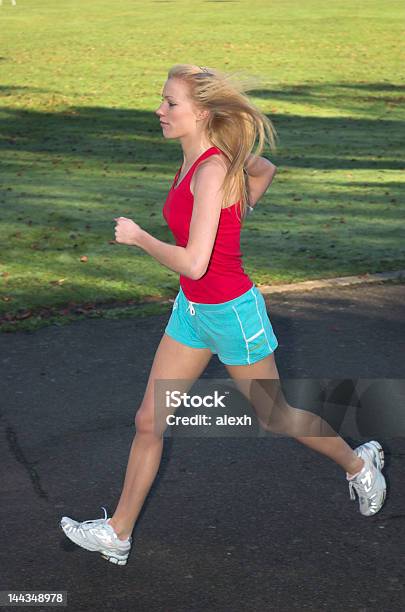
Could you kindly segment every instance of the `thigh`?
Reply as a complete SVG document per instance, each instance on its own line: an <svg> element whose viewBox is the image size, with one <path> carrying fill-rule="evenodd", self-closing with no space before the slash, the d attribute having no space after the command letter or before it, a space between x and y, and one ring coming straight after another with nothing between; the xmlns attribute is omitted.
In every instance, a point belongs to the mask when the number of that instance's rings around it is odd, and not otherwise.
<svg viewBox="0 0 405 612"><path fill-rule="evenodd" d="M234 365L224 364L226 369L232 378L236 380L245 379L274 379L279 380L279 374L275 359L274 353L271 353L266 357L252 364L246 365Z"/></svg>
<svg viewBox="0 0 405 612"><path fill-rule="evenodd" d="M225 365L226 370L234 381L238 389L250 400L252 399L253 388L252 385L256 380L261 380L260 387L268 389L269 393L274 389L271 396L275 399L280 387L280 380L278 371L275 360L274 353L250 365Z"/></svg>
<svg viewBox="0 0 405 612"><path fill-rule="evenodd" d="M194 348L181 343L164 333L156 351L150 372L148 381L141 405L136 414L135 422L137 431L145 431L159 435L163 434L165 427L164 418L166 413L173 413L173 408L166 412L162 400L164 394L164 389L187 392L194 382L204 371L212 356L211 350L207 348Z"/></svg>
<svg viewBox="0 0 405 612"><path fill-rule="evenodd" d="M266 357L250 365L225 365L227 371L238 389L248 400L254 410L261 425L266 429L277 430L277 429L285 415L286 401L281 387L279 374L273 352Z"/></svg>

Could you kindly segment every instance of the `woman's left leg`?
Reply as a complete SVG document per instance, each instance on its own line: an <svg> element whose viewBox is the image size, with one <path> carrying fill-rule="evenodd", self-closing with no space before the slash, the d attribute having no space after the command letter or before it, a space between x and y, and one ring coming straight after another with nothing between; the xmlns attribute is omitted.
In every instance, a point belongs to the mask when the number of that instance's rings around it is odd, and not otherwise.
<svg viewBox="0 0 405 612"><path fill-rule="evenodd" d="M358 473L364 466L364 461L329 425L324 419L314 413L295 408L288 404L281 389L278 371L273 353L251 365L230 365L224 364L230 376L234 379L239 390L247 397L254 409L261 425L267 430L292 437L305 445L335 461L346 472L350 475Z"/></svg>

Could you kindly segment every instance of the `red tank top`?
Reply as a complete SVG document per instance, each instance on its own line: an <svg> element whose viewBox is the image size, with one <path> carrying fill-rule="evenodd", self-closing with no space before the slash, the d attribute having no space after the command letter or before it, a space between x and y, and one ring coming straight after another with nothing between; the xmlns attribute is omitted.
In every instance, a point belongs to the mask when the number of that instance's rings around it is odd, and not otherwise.
<svg viewBox="0 0 405 612"><path fill-rule="evenodd" d="M242 265L242 254L240 250L240 240L241 224L237 216L237 208L240 217L241 213L238 201L233 205L221 210L217 233L206 273L199 280L194 280L180 274L180 285L187 299L199 303L218 303L231 300L241 295L253 286L253 282L244 271ZM194 197L190 190L190 181L198 163L212 155L221 153L221 150L213 146L204 152L194 163L176 188L175 185L182 167L177 172L163 207L163 216L169 227L175 239L177 246L187 247Z"/></svg>

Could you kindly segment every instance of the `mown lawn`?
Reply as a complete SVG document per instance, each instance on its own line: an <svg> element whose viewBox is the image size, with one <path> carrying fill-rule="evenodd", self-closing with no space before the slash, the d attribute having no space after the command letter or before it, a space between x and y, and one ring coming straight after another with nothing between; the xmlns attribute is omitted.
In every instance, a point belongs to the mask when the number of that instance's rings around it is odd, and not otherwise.
<svg viewBox="0 0 405 612"><path fill-rule="evenodd" d="M160 102L160 90L171 64L187 62L260 76L262 84L250 93L252 99L273 121L280 136L277 153L263 152L280 168L272 185L246 223L241 238L245 269L259 285L405 268L404 201L399 192L404 182L404 47L402 41L405 7L397 0L337 1L330 3L319 0L227 1L71 1L67 2L17 0L17 7L4 0L0 12L2 30L0 104L1 187L0 200L0 315L3 330L33 329L47 322L66 322L77 304L91 316L121 316L125 310L106 309L100 304L135 303L159 297L172 298L178 289L178 276L136 247L113 244L114 216L129 216L160 240L175 243L160 212L172 179L183 158L179 142L164 139L155 112ZM153 302L140 315L160 310Z"/></svg>

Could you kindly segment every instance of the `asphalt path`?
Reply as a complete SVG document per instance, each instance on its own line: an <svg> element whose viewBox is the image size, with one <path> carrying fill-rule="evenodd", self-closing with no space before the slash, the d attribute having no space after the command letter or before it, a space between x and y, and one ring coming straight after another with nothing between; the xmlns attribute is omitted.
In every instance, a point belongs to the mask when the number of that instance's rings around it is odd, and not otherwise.
<svg viewBox="0 0 405 612"><path fill-rule="evenodd" d="M134 415L142 399L153 358L170 313L143 319L79 321L64 327L51 326L35 332L1 334L0 474L1 478L0 529L0 591L67 591L67 611L98 610L154 612L308 610L372 612L405 610L405 434L402 429L405 350L404 318L405 284L380 283L265 296L269 315L279 341L275 356L282 380L375 380L380 384L373 393L374 400L392 389L399 401L388 400L386 414L394 412L398 430L391 424L378 438L385 450L389 493L385 506L375 517L362 517L356 501L351 501L344 473L335 463L292 438L268 435L166 436L161 467L134 530L134 544L127 566L116 566L68 541L58 525L62 515L82 520L103 517L102 505L112 514L121 489L129 450L134 434ZM224 367L214 355L201 379L228 378ZM367 440L358 421L344 438L354 447Z"/></svg>

